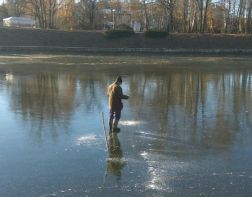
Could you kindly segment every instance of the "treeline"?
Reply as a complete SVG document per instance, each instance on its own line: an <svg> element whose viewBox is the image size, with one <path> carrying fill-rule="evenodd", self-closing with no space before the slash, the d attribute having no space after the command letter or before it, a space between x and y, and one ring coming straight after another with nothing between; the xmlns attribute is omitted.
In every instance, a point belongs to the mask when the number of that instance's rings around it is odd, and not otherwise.
<svg viewBox="0 0 252 197"><path fill-rule="evenodd" d="M0 7L0 18L4 18L10 16L28 16L32 17L36 20L38 28L61 29L125 29L133 28L137 25L141 31L150 30L154 29L171 32L188 33L252 33L252 0L162 0L126 0L124 1L114 0L27 0L5 0Z"/></svg>

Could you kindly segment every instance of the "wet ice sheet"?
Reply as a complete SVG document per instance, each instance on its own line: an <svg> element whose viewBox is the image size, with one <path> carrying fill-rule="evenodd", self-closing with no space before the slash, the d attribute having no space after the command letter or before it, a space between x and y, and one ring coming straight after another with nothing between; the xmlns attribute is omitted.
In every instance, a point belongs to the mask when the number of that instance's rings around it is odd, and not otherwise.
<svg viewBox="0 0 252 197"><path fill-rule="evenodd" d="M120 125L127 126L135 126L145 124L145 122L144 121L140 121L128 120L122 120L121 122L120 120Z"/></svg>
<svg viewBox="0 0 252 197"><path fill-rule="evenodd" d="M251 59L209 58L182 58L168 59L164 57L137 59L138 63L145 66L134 65L134 57L113 57L109 58L72 56L51 56L42 58L38 57L5 58L0 65L1 76L0 101L1 130L0 135L0 168L1 174L0 187L2 196L112 196L116 195L121 196L195 196L251 196L252 165L251 104L251 68L245 66L251 64ZM106 89L118 73L124 76L124 90L131 98L124 102L121 124L121 132L116 136L112 137L107 133L109 148L107 149L100 113L108 111ZM130 65L122 69L121 61ZM219 69L212 69L213 63ZM149 64L155 61L155 67ZM190 65L197 66L190 69Z"/></svg>
<svg viewBox="0 0 252 197"><path fill-rule="evenodd" d="M94 134L90 134L88 135L82 136L77 139L76 141L76 145L82 145L89 144L93 143L99 139L101 138L99 138L95 135Z"/></svg>

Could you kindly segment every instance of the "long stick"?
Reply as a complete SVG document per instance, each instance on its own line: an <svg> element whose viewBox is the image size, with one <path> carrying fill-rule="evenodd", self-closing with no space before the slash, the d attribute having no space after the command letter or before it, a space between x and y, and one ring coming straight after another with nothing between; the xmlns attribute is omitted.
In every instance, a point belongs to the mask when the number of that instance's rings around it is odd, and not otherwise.
<svg viewBox="0 0 252 197"><path fill-rule="evenodd" d="M102 112L102 120L104 133L105 137L107 150L109 150L109 147L107 137L105 125L104 118L104 112Z"/></svg>
<svg viewBox="0 0 252 197"><path fill-rule="evenodd" d="M109 151L109 146L106 133L106 130L104 118L104 112L102 112L102 121L104 133L106 142L107 151ZM103 197L104 189L105 185L107 176L107 169L106 169L103 180L103 183L101 188L102 190L102 195Z"/></svg>

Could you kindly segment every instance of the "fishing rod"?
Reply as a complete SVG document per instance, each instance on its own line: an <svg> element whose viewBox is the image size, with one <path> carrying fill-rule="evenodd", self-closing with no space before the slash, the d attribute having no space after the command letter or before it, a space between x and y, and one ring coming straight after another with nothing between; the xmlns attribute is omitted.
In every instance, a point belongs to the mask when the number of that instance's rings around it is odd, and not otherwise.
<svg viewBox="0 0 252 197"><path fill-rule="evenodd" d="M104 116L104 112L101 113L102 117L102 122L105 138L107 150L108 155L109 153L109 146L107 138L107 134L105 125ZM104 189L106 182L107 176L108 172L107 174L107 170L106 168L103 179L103 183L101 187L102 191L102 195L101 195L102 197L104 193Z"/></svg>
<svg viewBox="0 0 252 197"><path fill-rule="evenodd" d="M108 143L106 130L104 118L104 112L100 113L102 114L102 121L103 127L105 138L107 150L109 150L109 144Z"/></svg>

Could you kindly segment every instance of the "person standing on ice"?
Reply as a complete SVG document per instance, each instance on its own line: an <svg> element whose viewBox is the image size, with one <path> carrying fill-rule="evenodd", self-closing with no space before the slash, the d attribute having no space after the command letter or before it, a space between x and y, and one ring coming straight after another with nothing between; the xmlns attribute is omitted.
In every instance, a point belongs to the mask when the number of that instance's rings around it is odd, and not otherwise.
<svg viewBox="0 0 252 197"><path fill-rule="evenodd" d="M120 132L120 128L118 128L118 123L120 119L121 115L121 111L123 108L123 104L121 100L123 99L127 99L130 97L128 96L123 94L123 93L122 89L120 85L122 84L122 77L120 76L118 76L115 82L110 85L109 84L107 95L108 93L109 101L109 110L110 115L109 120L109 124L110 132Z"/></svg>

